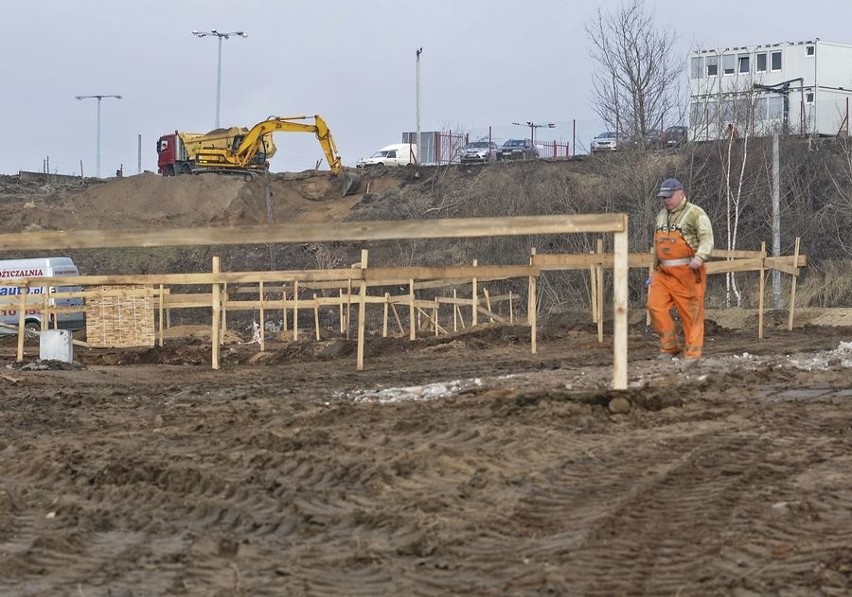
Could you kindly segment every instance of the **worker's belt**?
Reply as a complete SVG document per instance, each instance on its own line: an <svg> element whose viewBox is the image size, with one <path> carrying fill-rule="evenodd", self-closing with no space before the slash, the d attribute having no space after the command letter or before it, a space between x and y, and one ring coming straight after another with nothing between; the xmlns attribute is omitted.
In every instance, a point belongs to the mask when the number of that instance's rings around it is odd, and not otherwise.
<svg viewBox="0 0 852 597"><path fill-rule="evenodd" d="M674 266L685 265L690 264L691 258L680 258L682 259L664 260L660 260L660 265L665 266Z"/></svg>

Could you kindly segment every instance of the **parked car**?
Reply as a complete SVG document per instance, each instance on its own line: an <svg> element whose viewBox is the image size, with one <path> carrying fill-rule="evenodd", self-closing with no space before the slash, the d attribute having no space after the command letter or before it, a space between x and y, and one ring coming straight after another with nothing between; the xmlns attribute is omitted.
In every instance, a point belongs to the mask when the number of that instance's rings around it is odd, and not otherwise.
<svg viewBox="0 0 852 597"><path fill-rule="evenodd" d="M497 160L497 157L500 150L496 143L489 141L474 141L465 146L462 150L460 161L462 165L485 163Z"/></svg>
<svg viewBox="0 0 852 597"><path fill-rule="evenodd" d="M416 144L401 143L384 146L369 157L360 159L356 164L357 168L396 166L406 166L417 162L418 157Z"/></svg>
<svg viewBox="0 0 852 597"><path fill-rule="evenodd" d="M647 131L644 137L644 147L654 149L662 147L662 142L663 132L658 129L652 129Z"/></svg>
<svg viewBox="0 0 852 597"><path fill-rule="evenodd" d="M688 130L686 126L669 126L663 134L663 142L665 147L675 147L684 144L688 139Z"/></svg>
<svg viewBox="0 0 852 597"><path fill-rule="evenodd" d="M533 146L529 139L509 139L501 146L497 155L497 160L530 159L537 159L539 156L537 148Z"/></svg>
<svg viewBox="0 0 852 597"><path fill-rule="evenodd" d="M609 151L615 151L621 149L623 144L622 140L616 132L610 131L604 131L592 139L590 148L592 153L595 153Z"/></svg>

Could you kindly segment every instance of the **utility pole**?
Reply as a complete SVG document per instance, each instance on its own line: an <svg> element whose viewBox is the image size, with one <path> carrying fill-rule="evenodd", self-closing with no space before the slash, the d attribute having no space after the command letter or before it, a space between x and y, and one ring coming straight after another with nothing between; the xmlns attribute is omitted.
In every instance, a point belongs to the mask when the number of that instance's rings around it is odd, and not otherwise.
<svg viewBox="0 0 852 597"><path fill-rule="evenodd" d="M214 36L218 38L217 82L216 95L216 114L215 127L217 130L220 126L220 107L221 85L222 42L223 39L229 39L231 35L246 38L249 35L242 31L227 32L225 33L212 30L208 32L198 31L192 31L192 34L200 38L208 36Z"/></svg>
<svg viewBox="0 0 852 597"><path fill-rule="evenodd" d="M772 149L772 220L773 240L772 253L774 257L780 257L781 232L780 219L780 163L779 134L776 130L773 134ZM780 309L781 297L781 272L777 270L772 270L773 282L773 306L776 310Z"/></svg>
<svg viewBox="0 0 852 597"><path fill-rule="evenodd" d="M99 94L97 95L82 95L76 96L76 99L81 101L84 99L97 99L97 130L96 153L96 177L100 179L100 153L101 125L101 101L105 98L123 99L121 95L109 95Z"/></svg>
<svg viewBox="0 0 852 597"><path fill-rule="evenodd" d="M423 154L423 150L421 142L420 100L420 56L424 48L420 47L416 52L416 141L417 147L416 152L417 164L420 165L421 160L420 158Z"/></svg>

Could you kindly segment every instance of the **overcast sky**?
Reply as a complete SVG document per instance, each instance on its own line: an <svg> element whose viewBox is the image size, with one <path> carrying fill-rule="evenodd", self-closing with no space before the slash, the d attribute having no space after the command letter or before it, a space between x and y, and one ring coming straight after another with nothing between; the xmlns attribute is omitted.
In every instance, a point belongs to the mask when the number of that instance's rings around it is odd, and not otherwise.
<svg viewBox="0 0 852 597"><path fill-rule="evenodd" d="M209 0L199 1L48 0L0 1L4 30L0 42L4 142L0 147L0 174L42 170L48 158L51 172L71 174L95 175L97 156L97 99L75 100L78 95L121 95L123 99L104 98L101 102L100 174L106 178L122 165L127 176L143 170L156 171L155 142L160 135L175 130L206 132L214 128L216 116L217 39L193 37L192 30L245 31L249 37L223 40L220 122L224 126L250 126L270 116L320 115L328 122L346 166L416 129L416 51L420 46L420 130L449 130L492 135L499 140L528 134L511 122L558 123L556 128L539 130L538 139L571 141L575 121L580 151L601 126L590 105L590 73L594 67L585 30L600 10L610 14L622 5L621 1L537 0L431 0L423 3L410 0ZM707 1L645 0L659 27L676 36L676 48L685 61L688 50L819 39L852 44L852 4L847 0ZM272 171L302 171L324 157L312 135L282 133L274 137L279 150L272 164Z"/></svg>

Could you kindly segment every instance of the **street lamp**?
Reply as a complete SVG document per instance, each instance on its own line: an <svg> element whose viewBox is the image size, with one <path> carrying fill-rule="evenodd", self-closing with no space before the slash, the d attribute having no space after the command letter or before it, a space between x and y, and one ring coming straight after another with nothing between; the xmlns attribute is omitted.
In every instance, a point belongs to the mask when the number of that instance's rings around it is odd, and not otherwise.
<svg viewBox="0 0 852 597"><path fill-rule="evenodd" d="M528 126L530 129L530 137L531 145L535 148L535 129L544 127L549 128L555 128L557 124L553 123L539 124L529 121L525 123L513 122L512 125L524 126Z"/></svg>
<svg viewBox="0 0 852 597"><path fill-rule="evenodd" d="M219 129L220 123L220 104L221 82L222 43L222 39L228 39L232 36L237 36L247 38L249 35L242 31L227 32L225 33L213 30L205 32L199 31L192 31L192 34L200 38L211 36L216 36L218 40L217 84L216 99L216 117L215 128Z"/></svg>
<svg viewBox="0 0 852 597"><path fill-rule="evenodd" d="M100 149L101 127L101 101L105 98L123 99L121 95L109 95L99 94L97 95L83 95L75 96L77 100L81 101L85 99L97 99L97 131L96 154L96 177L100 178Z"/></svg>
<svg viewBox="0 0 852 597"><path fill-rule="evenodd" d="M420 165L421 161L421 156L424 155L424 151L421 142L420 100L420 56L424 48L420 47L416 52L416 142L417 146L416 150L417 164Z"/></svg>

